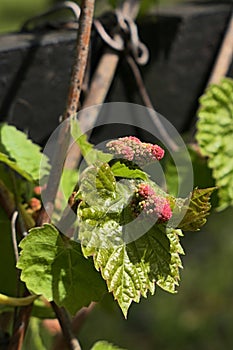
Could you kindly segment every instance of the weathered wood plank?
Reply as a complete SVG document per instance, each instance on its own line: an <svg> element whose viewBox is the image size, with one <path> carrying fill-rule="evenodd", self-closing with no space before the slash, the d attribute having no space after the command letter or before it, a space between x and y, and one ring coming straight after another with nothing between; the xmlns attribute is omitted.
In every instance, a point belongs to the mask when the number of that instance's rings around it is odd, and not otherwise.
<svg viewBox="0 0 233 350"><path fill-rule="evenodd" d="M145 81L155 108L175 125L179 131L186 130L195 114L198 96L202 93L209 76L214 60L227 24L230 12L230 5L189 5L165 10L157 14L153 14L139 21L139 30L141 38L147 45L150 51L150 61L142 70ZM53 129L58 125L59 117L64 108L68 87L73 56L73 51L76 35L76 31L66 30L54 30L27 34L23 33L4 35L0 36L0 118L13 124L27 131L32 139L43 144ZM132 75L123 58L108 96L107 101L124 101L141 103ZM94 62L100 56L101 48L94 32L93 37ZM98 138L104 133L109 133L109 129L101 132ZM229 73L232 77L232 67Z"/></svg>

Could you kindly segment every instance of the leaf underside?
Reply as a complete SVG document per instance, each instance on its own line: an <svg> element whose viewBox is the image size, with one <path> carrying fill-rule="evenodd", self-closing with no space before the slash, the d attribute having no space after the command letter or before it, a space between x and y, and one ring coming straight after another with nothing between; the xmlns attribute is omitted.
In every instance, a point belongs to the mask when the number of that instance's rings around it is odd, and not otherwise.
<svg viewBox="0 0 233 350"><path fill-rule="evenodd" d="M219 201L219 210L223 210L228 206L233 204L233 80L225 77L219 85L214 84L210 86L200 100L201 106L199 113L199 120L197 124L197 135L196 137L203 155L208 157L208 166L212 169L214 178L219 189L218 191Z"/></svg>

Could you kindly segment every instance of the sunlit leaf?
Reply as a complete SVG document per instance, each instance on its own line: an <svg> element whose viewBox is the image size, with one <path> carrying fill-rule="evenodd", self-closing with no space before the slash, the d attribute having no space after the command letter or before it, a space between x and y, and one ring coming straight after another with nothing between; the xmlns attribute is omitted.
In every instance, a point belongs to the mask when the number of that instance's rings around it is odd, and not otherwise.
<svg viewBox="0 0 233 350"><path fill-rule="evenodd" d="M113 157L111 154L105 153L99 150L94 148L94 145L89 142L88 142L86 134L82 133L76 116L70 119L71 123L71 133L73 138L78 145L80 149L82 155L86 161L88 165L92 165L93 164L97 161L105 162L109 162Z"/></svg>
<svg viewBox="0 0 233 350"><path fill-rule="evenodd" d="M100 197L95 189L95 183L93 177L93 166L86 170L85 175L81 181L79 196L81 202L78 209L79 225L79 238L82 244L83 252L85 256L93 256L96 269L100 271L107 284L109 292L112 292L120 307L125 317L132 302L139 302L141 296L146 297L149 291L153 295L155 288L155 284L169 292L174 293L179 281L179 269L182 265L179 255L183 253L178 236L181 232L157 223L147 226L144 222L139 220L131 235L130 243L124 240L128 233L127 224L134 219L130 206L133 194L139 180L131 179L132 180L125 179L115 183L114 187L111 190L108 197ZM106 176L109 175L109 168L106 168ZM157 186L155 183L154 187L157 191ZM165 193L161 190L161 194Z"/></svg>
<svg viewBox="0 0 233 350"><path fill-rule="evenodd" d="M91 349L92 350L124 350L126 349L120 348L117 346L111 344L105 341L97 341L99 342L95 343Z"/></svg>
<svg viewBox="0 0 233 350"><path fill-rule="evenodd" d="M83 306L87 306L90 302L99 300L105 291L104 283L98 273L94 268L92 261L83 257L81 250L80 244L77 243L62 235L52 225L46 224L43 227L33 228L30 232L28 236L21 241L20 246L22 250L20 256L17 267L22 270L21 275L21 280L25 282L29 290L36 294L42 295L50 301L54 300L59 305L65 307L73 314Z"/></svg>
<svg viewBox="0 0 233 350"><path fill-rule="evenodd" d="M111 167L112 172L115 177L129 178L134 179L141 179L146 180L148 179L148 175L144 172L139 169L136 168L136 169L131 168L121 161L116 161Z"/></svg>
<svg viewBox="0 0 233 350"><path fill-rule="evenodd" d="M218 188L219 204L219 211L230 205L233 205L233 80L225 77L219 85L214 84L209 87L204 95L200 100L201 107L198 114L199 120L197 124L197 135L196 137L200 148L203 155L208 157L208 164L211 169Z"/></svg>
<svg viewBox="0 0 233 350"><path fill-rule="evenodd" d="M48 174L49 168L48 160L44 154L43 159L43 166L41 169L41 163L42 157L41 148L37 145L27 138L26 134L18 130L13 126L5 124L1 124L0 127L1 140L0 147L1 152L5 154L11 161L15 162L17 167L13 170L21 169L19 173L25 177L26 172L28 179L39 180L40 173L44 175ZM13 167L13 163L8 162L9 166Z"/></svg>

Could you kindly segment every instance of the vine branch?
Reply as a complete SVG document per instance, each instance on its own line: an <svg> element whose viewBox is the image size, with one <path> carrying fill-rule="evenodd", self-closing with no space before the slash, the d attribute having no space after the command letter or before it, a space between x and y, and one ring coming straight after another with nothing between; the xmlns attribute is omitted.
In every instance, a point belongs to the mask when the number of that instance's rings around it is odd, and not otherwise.
<svg viewBox="0 0 233 350"><path fill-rule="evenodd" d="M78 33L75 51L75 58L71 76L70 87L68 95L66 108L64 114L62 120L64 120L68 118L75 113L78 109L79 102L87 61L88 54L89 50L89 45L92 23L93 19L94 9L95 0L82 0L81 9L81 13Z"/></svg>
<svg viewBox="0 0 233 350"><path fill-rule="evenodd" d="M83 324L88 316L92 311L94 308L96 304L96 302L91 302L89 306L88 307L84 307L78 311L74 318L72 320L72 324L71 322L72 329L75 334L78 334ZM53 346L53 350L64 349L65 345L65 341L64 338L60 332L58 332L58 333Z"/></svg>
<svg viewBox="0 0 233 350"><path fill-rule="evenodd" d="M94 11L95 0L82 0L81 7L81 13L77 37L75 49L75 53L74 64L72 70L69 92L68 93L67 101L65 110L61 119L63 122L59 134L54 156L52 161L52 165L48 181L47 190L47 196L50 200L46 203L45 203L37 220L37 224L40 225L49 221L54 209L54 203L61 177L67 150L69 145L70 137L70 127L68 122L64 122L73 114L76 113L79 106L80 96L86 67L89 48L89 43Z"/></svg>
<svg viewBox="0 0 233 350"><path fill-rule="evenodd" d="M55 313L57 317L62 330L65 341L70 350L81 350L80 344L79 343L77 339L74 335L72 331L71 321L70 320L68 315L66 311L63 307L58 307L56 303L52 301L51 304Z"/></svg>
<svg viewBox="0 0 233 350"><path fill-rule="evenodd" d="M100 59L97 67L93 75L88 94L83 102L82 109L101 104L104 102L110 87L114 78L115 73L120 59L119 53L111 48L107 47ZM125 0L122 4L120 8L122 14L131 18L134 19L136 18L139 10L140 4L140 0ZM66 168L76 169L81 157L80 149L75 142L70 149L69 154L69 159L67 159ZM92 108L91 113L91 118L89 124L85 117L85 112L83 117L81 113L79 120L81 129L87 130L91 130L94 126L97 118L99 109ZM119 34L116 33L113 37L114 42L118 40Z"/></svg>

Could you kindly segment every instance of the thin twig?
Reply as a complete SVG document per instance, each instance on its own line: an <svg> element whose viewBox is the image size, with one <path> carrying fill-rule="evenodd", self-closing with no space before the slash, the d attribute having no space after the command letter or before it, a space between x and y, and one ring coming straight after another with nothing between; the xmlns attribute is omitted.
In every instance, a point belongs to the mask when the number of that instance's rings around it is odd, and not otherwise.
<svg viewBox="0 0 233 350"><path fill-rule="evenodd" d="M18 245L16 235L16 222L18 215L18 211L15 211L12 216L11 221L11 226L12 240L13 246L15 257L16 263L18 260L19 256L18 249Z"/></svg>
<svg viewBox="0 0 233 350"><path fill-rule="evenodd" d="M63 115L63 120L67 119L77 111L85 72L88 54L91 29L92 25L94 9L95 0L82 0L80 21L78 34L75 55L75 61L73 67L71 78L70 87L67 102L66 109Z"/></svg>
<svg viewBox="0 0 233 350"><path fill-rule="evenodd" d="M208 82L207 85L215 83L219 83L222 77L226 76L233 58L233 11L232 11L227 30L226 30L224 38L215 63Z"/></svg>
<svg viewBox="0 0 233 350"><path fill-rule="evenodd" d="M17 212L19 211L15 211L12 216L11 221L11 227L12 239L13 247L15 258L16 263L18 262L19 256L17 239L16 234L16 221L19 213ZM20 288L20 272L18 269L16 273L17 274L16 289L16 294L17 298L19 296ZM18 314L18 308L17 305L14 309L13 322L13 333L15 328L16 327Z"/></svg>
<svg viewBox="0 0 233 350"><path fill-rule="evenodd" d="M80 310L78 312L73 319L72 322L71 327L72 325L72 331L75 333L73 334L78 334L85 321L88 316L92 311L94 308L96 304L96 302L91 302L89 306L88 307L84 307ZM65 347L64 337L61 336L63 335L59 332L56 337L55 340L53 347L53 350L59 350L59 349L63 350Z"/></svg>
<svg viewBox="0 0 233 350"><path fill-rule="evenodd" d="M98 65L94 73L91 83L90 87L89 92L83 103L82 109L101 104L104 102L115 75L116 69L118 65L120 57L119 52L114 50L110 48L106 48L106 49L99 61ZM133 19L137 18L137 14L140 6L140 0L127 0L122 3L121 9L123 15L128 16ZM92 108L90 112L92 117L87 119L86 121L85 114L80 113L79 120L81 130L92 130L96 122L99 112L99 108ZM78 165L81 158L80 150L75 141L69 151L69 158L67 159L66 166L68 168L75 169ZM117 42L119 39L119 34L116 33L113 37L113 40Z"/></svg>
<svg viewBox="0 0 233 350"><path fill-rule="evenodd" d="M77 111L79 103L81 90L85 72L87 61L90 37L91 29L93 18L95 0L83 0L81 6L81 14L77 38L76 42L74 63L71 76L70 88L68 94L66 107L62 117L63 122L60 130L51 169L46 190L49 201L45 203L37 219L37 224L41 225L46 222L49 222L54 209L54 203L59 185L62 172L70 139L70 127L68 118Z"/></svg>
<svg viewBox="0 0 233 350"><path fill-rule="evenodd" d="M206 84L205 89L209 87L210 84L218 84L224 76L228 75L227 74L233 58L233 39L232 41L233 35L233 10L231 13L228 25L226 29L224 37L219 51L211 72L208 80ZM196 117L199 112L200 106L198 106L195 116L191 122L191 125L189 125L189 143L196 143L196 130L197 132Z"/></svg>
<svg viewBox="0 0 233 350"><path fill-rule="evenodd" d="M174 152L178 150L178 145L173 141L157 115L157 114L154 110L154 108L146 89L142 78L141 73L136 63L132 57L128 55L127 57L127 61L133 73L142 99L146 107L148 107L148 111L153 122L154 123L163 139L164 143Z"/></svg>
<svg viewBox="0 0 233 350"><path fill-rule="evenodd" d="M75 333L78 334L83 325L84 322L88 316L92 311L95 307L96 306L96 302L91 302L89 306L88 307L84 307L78 311L78 312L75 316L72 322L72 328Z"/></svg>
<svg viewBox="0 0 233 350"><path fill-rule="evenodd" d="M67 345L70 350L81 350L80 344L79 343L77 339L74 335L72 331L71 321L70 320L68 315L66 311L63 307L58 307L56 303L52 301L51 304L56 315L59 321L63 334L65 340ZM58 347L57 350L60 350Z"/></svg>

